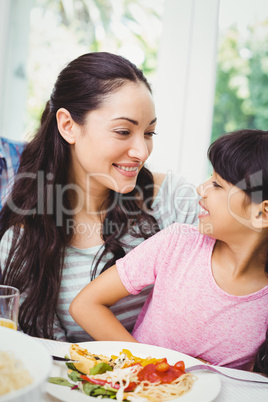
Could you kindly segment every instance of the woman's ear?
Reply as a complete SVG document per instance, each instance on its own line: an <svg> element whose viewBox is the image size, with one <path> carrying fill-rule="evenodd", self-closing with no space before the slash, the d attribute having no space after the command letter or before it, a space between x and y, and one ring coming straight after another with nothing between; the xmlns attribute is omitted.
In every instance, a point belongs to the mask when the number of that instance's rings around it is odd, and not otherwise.
<svg viewBox="0 0 268 402"><path fill-rule="evenodd" d="M57 110L56 116L58 129L62 137L70 144L74 144L75 142L75 135L73 131L74 125L74 121L71 116L70 112L66 109L65 108L61 108Z"/></svg>

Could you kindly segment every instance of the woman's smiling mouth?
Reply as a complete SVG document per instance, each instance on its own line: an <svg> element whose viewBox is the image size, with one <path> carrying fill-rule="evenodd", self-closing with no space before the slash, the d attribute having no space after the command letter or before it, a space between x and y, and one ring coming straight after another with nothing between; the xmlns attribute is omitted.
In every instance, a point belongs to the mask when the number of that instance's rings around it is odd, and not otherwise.
<svg viewBox="0 0 268 402"><path fill-rule="evenodd" d="M115 164L114 162L113 166L122 174L127 177L132 177L136 176L139 171L139 168L141 164L141 162L139 163L133 163L119 164Z"/></svg>

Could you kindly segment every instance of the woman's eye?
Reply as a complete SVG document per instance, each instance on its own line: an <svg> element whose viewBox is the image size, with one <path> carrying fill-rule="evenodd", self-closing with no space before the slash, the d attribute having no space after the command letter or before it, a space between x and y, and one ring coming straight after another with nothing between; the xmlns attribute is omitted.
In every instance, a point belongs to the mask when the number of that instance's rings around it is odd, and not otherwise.
<svg viewBox="0 0 268 402"><path fill-rule="evenodd" d="M212 182L212 183L214 187L221 188L221 186L215 181Z"/></svg>
<svg viewBox="0 0 268 402"><path fill-rule="evenodd" d="M145 135L150 137L154 137L152 136L157 135L157 133L153 132L146 132Z"/></svg>
<svg viewBox="0 0 268 402"><path fill-rule="evenodd" d="M122 136L126 136L130 134L130 132L126 130L118 130L120 131L116 131L116 133Z"/></svg>

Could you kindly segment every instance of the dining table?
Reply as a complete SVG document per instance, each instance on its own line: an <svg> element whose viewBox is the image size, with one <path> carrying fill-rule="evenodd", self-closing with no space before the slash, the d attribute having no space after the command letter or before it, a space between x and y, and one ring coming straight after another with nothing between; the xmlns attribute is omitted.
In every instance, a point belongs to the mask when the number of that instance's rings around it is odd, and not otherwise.
<svg viewBox="0 0 268 402"><path fill-rule="evenodd" d="M223 373L232 376L236 376L256 380L261 380L265 382L263 383L248 382L232 379L220 374L214 374L220 377L221 387L219 394L212 402L268 402L268 378L256 373L249 372L223 367L216 367ZM59 346L65 345L69 346L71 343L62 342L51 340L36 338L39 342L41 342L52 356L54 351L59 349ZM59 399L46 392L45 392L41 401L39 402L55 402L64 401L64 399Z"/></svg>

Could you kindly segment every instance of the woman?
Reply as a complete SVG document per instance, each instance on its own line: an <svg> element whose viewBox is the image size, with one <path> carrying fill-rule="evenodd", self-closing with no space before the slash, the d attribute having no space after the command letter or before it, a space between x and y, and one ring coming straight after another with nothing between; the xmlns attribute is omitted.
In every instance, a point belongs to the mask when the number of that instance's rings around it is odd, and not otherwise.
<svg viewBox="0 0 268 402"><path fill-rule="evenodd" d="M138 244L174 221L193 223L196 218L197 199L193 196L195 189L179 178L166 177L162 174L152 174L144 165L152 150L156 123L155 111L150 86L141 71L121 56L103 52L83 55L73 61L60 73L41 119L41 125L35 137L25 148L13 190L0 215L0 247L2 282L18 287L22 294L19 318L20 328L29 335L79 342L92 339L71 319L68 310L70 303L79 291L92 279L108 268ZM127 329L131 330L150 289L146 290L137 297L131 296L113 307L113 311Z"/></svg>

